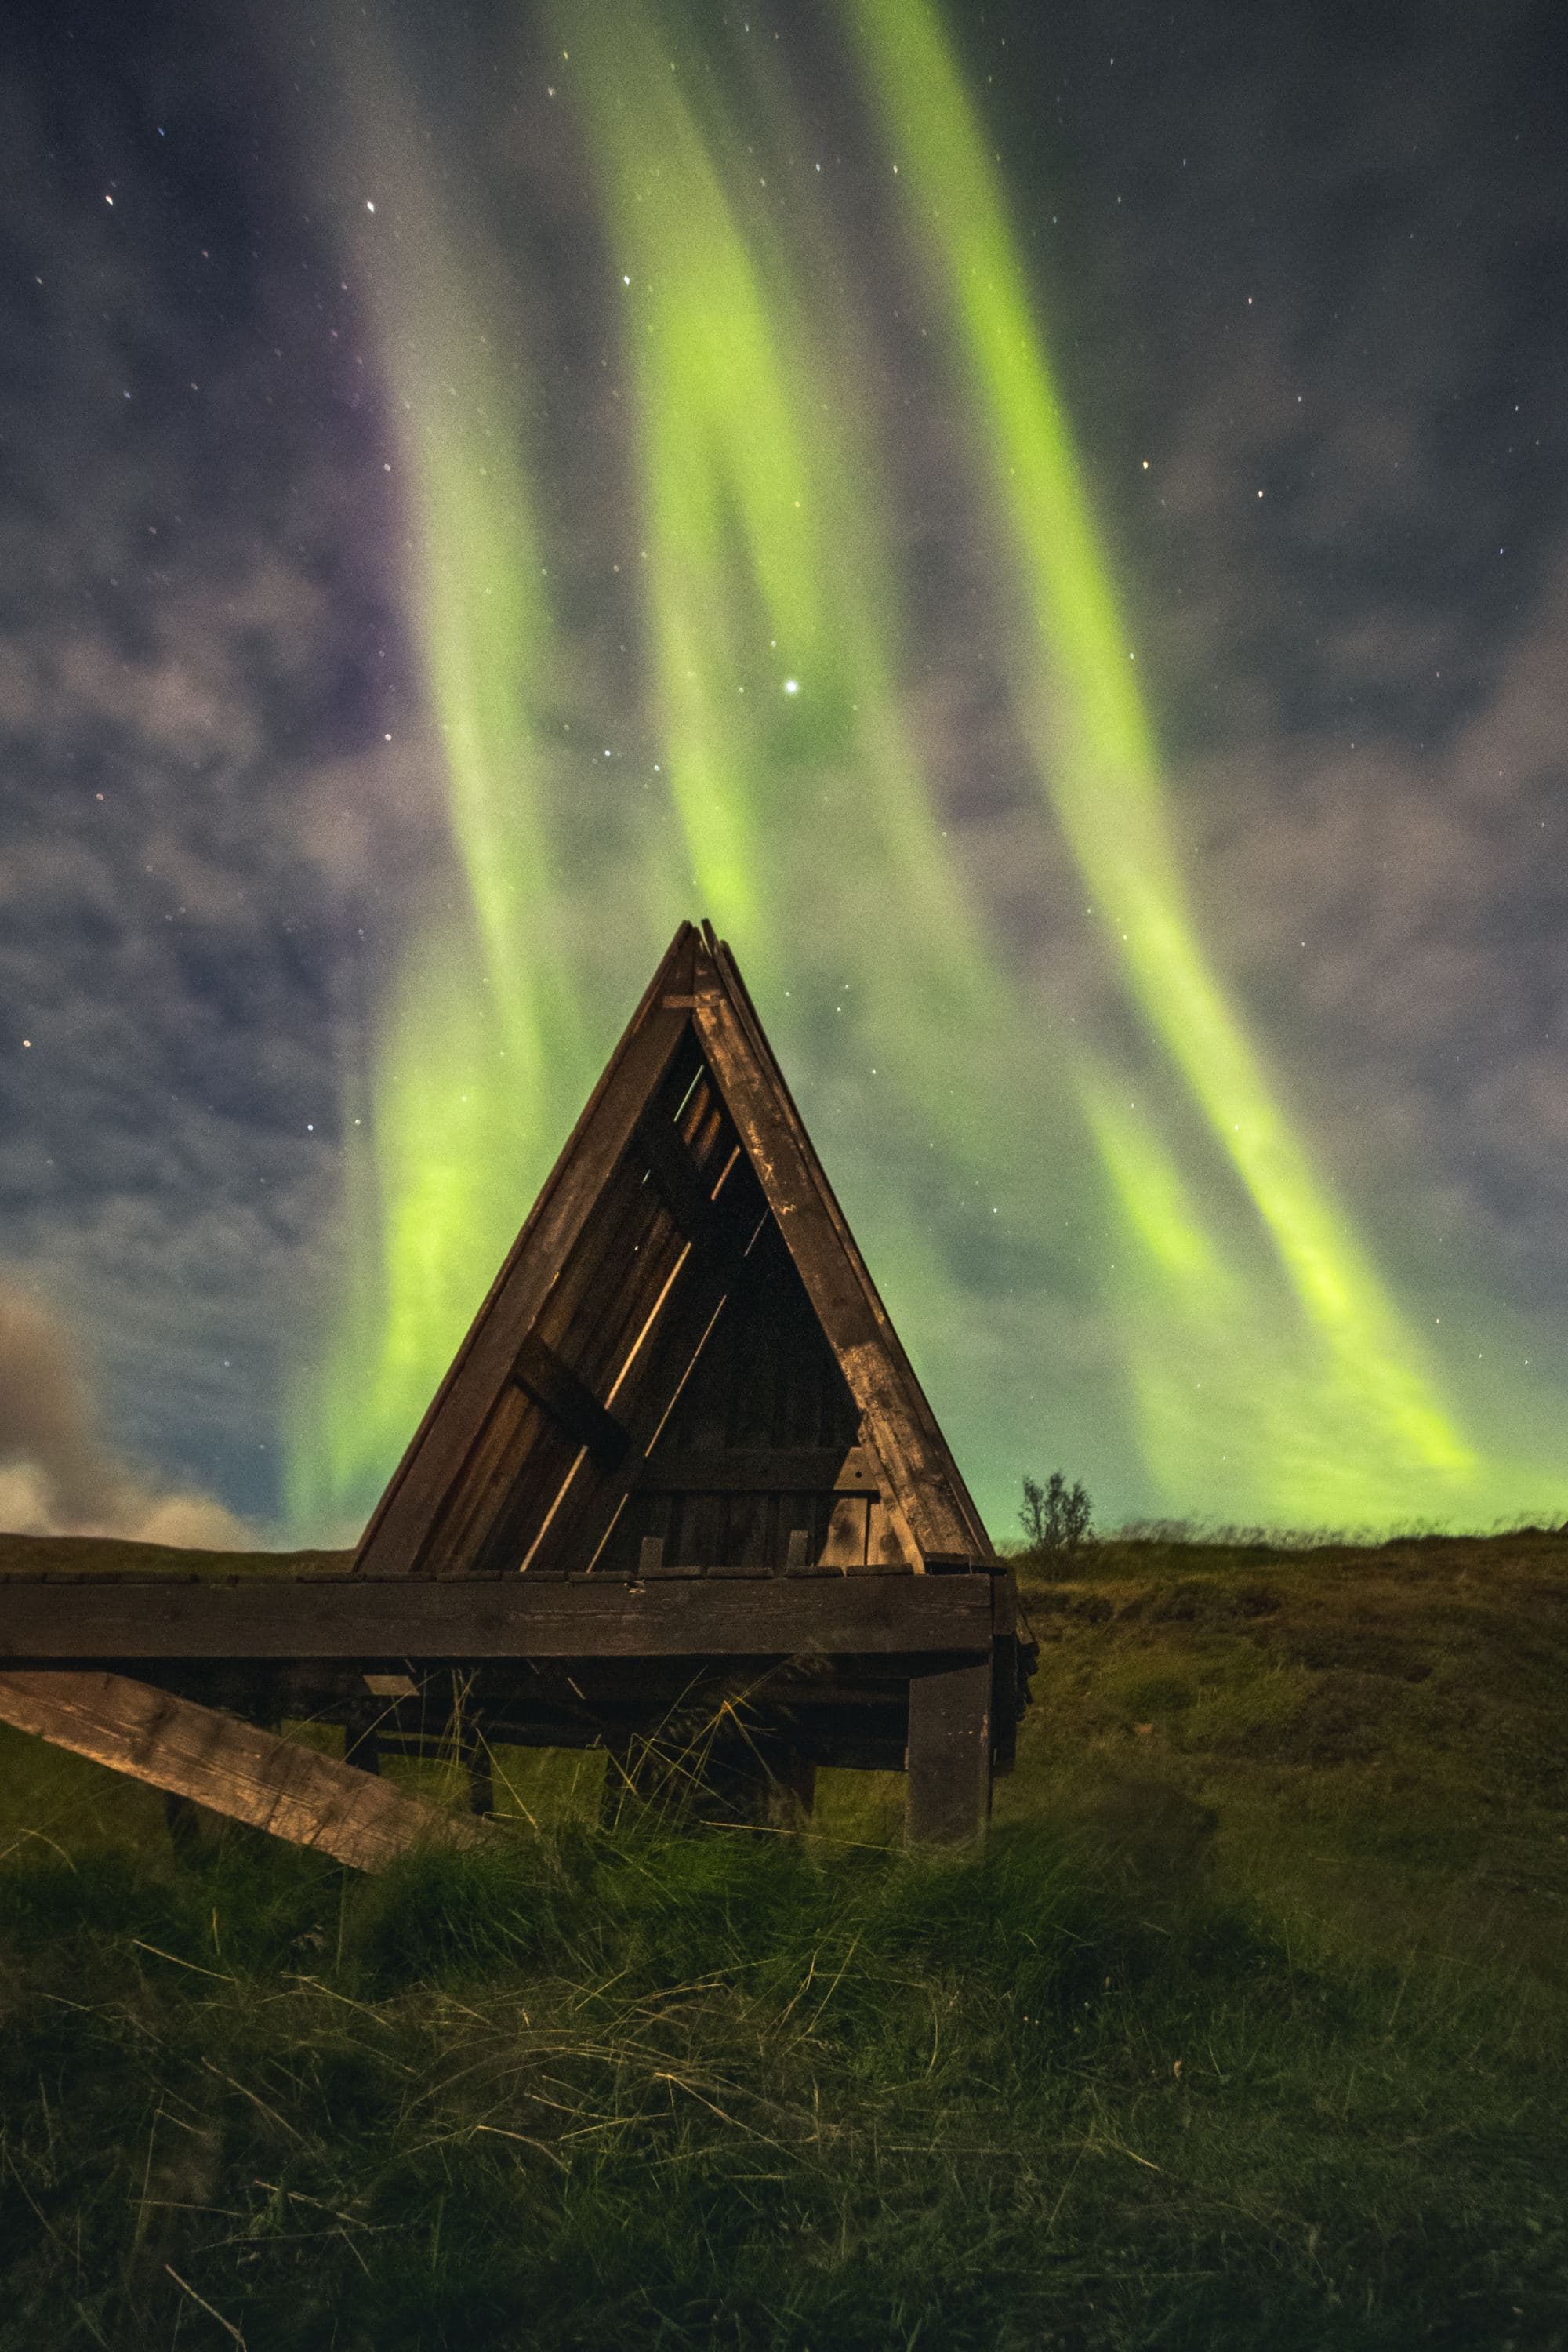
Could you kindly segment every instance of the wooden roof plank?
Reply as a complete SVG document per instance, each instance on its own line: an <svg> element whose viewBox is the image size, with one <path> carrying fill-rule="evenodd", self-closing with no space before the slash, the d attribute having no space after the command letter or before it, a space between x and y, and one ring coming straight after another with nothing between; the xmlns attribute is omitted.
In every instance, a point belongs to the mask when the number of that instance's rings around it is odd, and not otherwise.
<svg viewBox="0 0 1568 2352"><path fill-rule="evenodd" d="M964 1548L972 1558L991 1564L995 1560L994 1549L922 1388L905 1352L812 1144L786 1080L773 1051L730 948L704 923L699 965L705 951L722 982L726 999L733 1005L755 1058L766 1073L783 1120L794 1135L816 1194L837 1239L839 1249L870 1312L902 1401L923 1431L942 1468L942 1482L963 1523L968 1539Z"/></svg>
<svg viewBox="0 0 1568 2352"><path fill-rule="evenodd" d="M979 1522L963 1510L968 1499L948 1450L914 1401L919 1388L858 1255L772 1058L748 1031L728 987L700 994L694 1014L698 1031L774 1216L858 1405L868 1421L867 1437L887 1469L892 1504L920 1562L992 1556Z"/></svg>
<svg viewBox="0 0 1568 2352"><path fill-rule="evenodd" d="M679 930L598 1083L363 1536L355 1559L359 1572L381 1575L412 1573L442 1499L458 1475L567 1255L688 1030L690 1013L662 1000L688 989L697 934L687 923Z"/></svg>

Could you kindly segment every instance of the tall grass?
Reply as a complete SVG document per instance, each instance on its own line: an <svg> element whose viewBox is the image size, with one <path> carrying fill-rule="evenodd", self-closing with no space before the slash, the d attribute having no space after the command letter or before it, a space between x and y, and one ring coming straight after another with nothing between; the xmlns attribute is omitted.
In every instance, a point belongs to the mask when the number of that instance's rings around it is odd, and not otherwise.
<svg viewBox="0 0 1568 2352"><path fill-rule="evenodd" d="M1042 1825L1001 1832L980 1865L752 1833L691 1838L624 1825L416 1858L376 1883L237 1832L189 1865L39 1849L7 1873L0 2078L0 2242L9 2248L0 2345L336 2347L754 2347L1546 2344L1562 2326L1568 2151L1552 2067L1563 2053L1542 2007L1442 1969L1355 1965L1194 1884L1159 1886Z"/></svg>
<svg viewBox="0 0 1568 2352"><path fill-rule="evenodd" d="M816 1831L689 1833L631 1804L607 1827L581 1759L498 1758L497 1796L515 1818L478 1852L426 1853L375 1882L232 1827L174 1853L152 1795L13 1738L0 1757L0 2352L245 2345L250 2352L601 2352L711 2345L745 2352L1034 2352L1034 2347L1536 2351L1568 2345L1566 1843L1557 1748L1568 1637L1568 1549L1494 1547L1278 1558L1152 1540L1099 1547L1068 1578L1024 1579L1043 1643L1037 1696L982 1861L904 1854L878 1776L825 1775Z"/></svg>

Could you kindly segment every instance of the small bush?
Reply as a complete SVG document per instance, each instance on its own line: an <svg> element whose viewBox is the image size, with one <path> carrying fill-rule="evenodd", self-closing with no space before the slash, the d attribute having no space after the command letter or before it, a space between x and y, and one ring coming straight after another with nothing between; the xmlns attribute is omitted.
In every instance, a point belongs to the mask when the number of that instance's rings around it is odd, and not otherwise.
<svg viewBox="0 0 1568 2352"><path fill-rule="evenodd" d="M1091 1534L1091 1501L1081 1482L1075 1482L1069 1490L1061 1472L1053 1470L1044 1489L1035 1478L1026 1475L1023 1481L1024 1502L1018 1516L1028 1549L1033 1551L1073 1554Z"/></svg>

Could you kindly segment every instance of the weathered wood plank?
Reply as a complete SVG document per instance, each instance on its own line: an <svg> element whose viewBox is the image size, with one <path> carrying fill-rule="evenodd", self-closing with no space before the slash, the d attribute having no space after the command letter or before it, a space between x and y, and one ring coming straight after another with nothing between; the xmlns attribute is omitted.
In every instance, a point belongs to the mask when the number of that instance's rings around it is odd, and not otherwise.
<svg viewBox="0 0 1568 2352"><path fill-rule="evenodd" d="M911 1405L888 1345L890 1328L879 1321L843 1231L830 1213L809 1146L784 1115L782 1100L727 994L716 987L695 1009L698 1032L767 1198L857 1404L873 1424L874 1443L889 1477L891 1507L908 1532L911 1564L973 1553L973 1539L947 1488L947 1460L939 1457Z"/></svg>
<svg viewBox="0 0 1568 2352"><path fill-rule="evenodd" d="M580 1449L527 1388L510 1381L500 1391L462 1469L441 1503L418 1553L416 1573L455 1577L480 1571L486 1549L496 1532L497 1522L521 1491L541 1512L552 1474L557 1485L567 1474Z"/></svg>
<svg viewBox="0 0 1568 2352"><path fill-rule="evenodd" d="M103 1659L219 1658L241 1659L353 1658L365 1664L593 1655L787 1654L808 1651L989 1653L993 1637L991 1577L984 1574L933 1579L848 1573L801 1579L710 1580L696 1569L657 1587L590 1577L560 1581L399 1579L258 1580L163 1585L82 1582L66 1586L16 1576L0 1581L0 1659L11 1663Z"/></svg>
<svg viewBox="0 0 1568 2352"><path fill-rule="evenodd" d="M410 1574L439 1503L462 1468L569 1249L582 1230L689 1026L689 1013L662 1006L665 992L679 993L690 971L695 934L683 923L620 1042L364 1532L356 1558L359 1572L379 1576Z"/></svg>
<svg viewBox="0 0 1568 2352"><path fill-rule="evenodd" d="M635 1143L646 1158L666 1204L687 1240L699 1247L730 1248L730 1237L715 1213L711 1191L703 1180L673 1122L654 1113L638 1121Z"/></svg>
<svg viewBox="0 0 1568 2352"><path fill-rule="evenodd" d="M671 1286L658 1323L616 1394L616 1410L630 1432L632 1442L621 1481L583 1482L547 1534L536 1558L536 1565L574 1570L596 1560L621 1513L627 1487L663 1426L673 1398L679 1395L731 1290L730 1261L726 1257L691 1251ZM749 1241L764 1211L748 1170L739 1185L729 1183L721 1199L734 1191L740 1195L730 1211Z"/></svg>
<svg viewBox="0 0 1568 2352"><path fill-rule="evenodd" d="M570 1388L557 1380L551 1391L582 1435L597 1440L590 1449L564 1443L558 1420L511 1435L507 1391L503 1391L444 1504L417 1561L418 1572L480 1574L518 1570L526 1559L544 1573L584 1565L587 1557L533 1559L542 1532L609 1473L624 1446L586 1408L589 1397L620 1412L616 1385L685 1245L635 1138L612 1173L552 1283L537 1322L521 1344L517 1369L526 1378L531 1355L547 1368L540 1388L548 1383L549 1358L537 1359L537 1347L549 1348L579 1384L574 1413ZM689 1144L705 1169L726 1118L698 1075L704 1067L694 1037L686 1035L643 1114L643 1121L666 1124L680 1150Z"/></svg>
<svg viewBox="0 0 1568 2352"><path fill-rule="evenodd" d="M963 1558L991 1564L994 1558L988 1536L849 1231L729 950L704 926L705 946L694 961L695 1024L795 1259L857 1400L875 1419L878 1447L889 1474L898 1512L920 1552L931 1562Z"/></svg>
<svg viewBox="0 0 1568 2352"><path fill-rule="evenodd" d="M381 1870L421 1843L472 1844L485 1833L479 1823L410 1795L384 1780L153 1686L111 1673L28 1670L0 1671L0 1720L162 1789L364 1871Z"/></svg>
<svg viewBox="0 0 1568 2352"><path fill-rule="evenodd" d="M910 1843L952 1843L982 1836L990 1813L992 1670L988 1661L914 1676L910 1684L906 1804L906 1831Z"/></svg>
<svg viewBox="0 0 1568 2352"><path fill-rule="evenodd" d="M862 1493L840 1494L835 1502L820 1556L821 1565L847 1568L865 1568L868 1556L868 1498Z"/></svg>
<svg viewBox="0 0 1568 2352"><path fill-rule="evenodd" d="M699 1188L708 1187L711 1216L721 1226L725 1213L711 1198L711 1189L736 1150L731 1123L713 1092L694 1035L688 1032L631 1139L620 1168L637 1181L637 1217L600 1236L592 1219L582 1248L563 1268L541 1316L539 1330L573 1362L598 1394L611 1395L670 1275L689 1245L650 1167L643 1135L649 1124L666 1126L675 1149L687 1156Z"/></svg>

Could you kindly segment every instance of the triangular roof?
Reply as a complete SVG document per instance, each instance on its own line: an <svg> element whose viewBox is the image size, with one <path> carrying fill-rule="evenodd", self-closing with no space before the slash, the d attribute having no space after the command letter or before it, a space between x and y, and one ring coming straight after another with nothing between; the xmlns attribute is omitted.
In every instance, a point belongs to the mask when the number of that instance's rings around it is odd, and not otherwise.
<svg viewBox="0 0 1568 2352"><path fill-rule="evenodd" d="M830 1189L727 946L682 923L363 1534L354 1567L368 1575L653 1571L670 1543L670 1565L900 1567L920 1572L994 1564L991 1543ZM788 1358L758 1404L755 1385L772 1357Z"/></svg>

